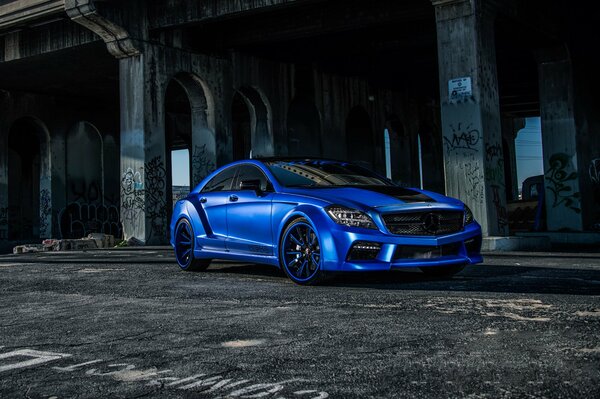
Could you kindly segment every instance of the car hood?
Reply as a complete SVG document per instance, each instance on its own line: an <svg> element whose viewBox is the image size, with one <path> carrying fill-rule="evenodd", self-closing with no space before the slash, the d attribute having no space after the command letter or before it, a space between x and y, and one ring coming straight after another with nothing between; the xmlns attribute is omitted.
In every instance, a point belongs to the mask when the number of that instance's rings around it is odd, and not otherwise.
<svg viewBox="0 0 600 399"><path fill-rule="evenodd" d="M384 212L391 211L398 208L416 208L425 207L429 208L434 207L438 208L458 207L462 207L462 203L458 200L435 193L413 188L407 188L396 186L368 186L362 187L308 188L287 188L286 193L300 195L317 199L331 203L364 210L370 210L375 209L380 212Z"/></svg>

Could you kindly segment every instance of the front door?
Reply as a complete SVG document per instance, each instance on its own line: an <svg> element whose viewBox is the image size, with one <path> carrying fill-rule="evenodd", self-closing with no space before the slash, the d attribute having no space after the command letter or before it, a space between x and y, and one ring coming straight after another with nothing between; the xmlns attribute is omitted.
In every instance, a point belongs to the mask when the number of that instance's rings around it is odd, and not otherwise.
<svg viewBox="0 0 600 399"><path fill-rule="evenodd" d="M227 249L232 252L236 253L269 256L273 255L273 236L271 222L271 211L273 195L272 186L262 171L256 166L248 164L239 167L239 171L235 181L235 189L228 198L227 215L228 234ZM246 181L256 181L260 181L260 191L239 189L241 182Z"/></svg>
<svg viewBox="0 0 600 399"><path fill-rule="evenodd" d="M236 167L231 167L226 169L211 179L192 201L198 211L201 223L204 231L195 232L196 236L197 249L202 249L210 251L226 251L227 227L227 207L230 195L233 193L232 186L237 169Z"/></svg>

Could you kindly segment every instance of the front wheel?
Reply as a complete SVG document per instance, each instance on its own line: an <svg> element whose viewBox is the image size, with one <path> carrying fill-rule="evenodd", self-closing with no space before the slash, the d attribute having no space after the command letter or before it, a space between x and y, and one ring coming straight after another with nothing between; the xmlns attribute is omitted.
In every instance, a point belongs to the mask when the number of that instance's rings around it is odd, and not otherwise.
<svg viewBox="0 0 600 399"><path fill-rule="evenodd" d="M203 271L210 265L210 259L194 259L194 238L193 229L190 223L187 219L183 219L178 222L175 231L175 253L177 262L182 270L189 271Z"/></svg>
<svg viewBox="0 0 600 399"><path fill-rule="evenodd" d="M453 265L451 266L434 266L420 267L420 269L425 275L436 278L450 278L464 269L465 265Z"/></svg>
<svg viewBox="0 0 600 399"><path fill-rule="evenodd" d="M298 284L305 285L316 284L324 278L324 273L321 268L322 260L322 251L317 233L313 227L306 218L298 218L289 224L283 233L280 244L280 263L282 268L288 277L294 282Z"/></svg>

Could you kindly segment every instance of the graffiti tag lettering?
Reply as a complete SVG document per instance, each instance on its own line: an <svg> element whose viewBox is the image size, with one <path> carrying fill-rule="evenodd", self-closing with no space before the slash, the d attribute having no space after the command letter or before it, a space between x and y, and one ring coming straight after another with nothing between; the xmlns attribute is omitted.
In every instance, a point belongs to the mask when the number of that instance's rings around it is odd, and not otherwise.
<svg viewBox="0 0 600 399"><path fill-rule="evenodd" d="M50 227L52 211L50 191L47 189L42 189L40 192L40 237L47 237L50 233Z"/></svg>
<svg viewBox="0 0 600 399"><path fill-rule="evenodd" d="M452 136L451 138L444 136L444 143L446 147L447 151L465 150L470 151L477 151L477 147L476 147L480 140L480 134L478 130L472 128L472 124L467 125L466 128L462 129L462 125L460 122L455 129L454 125L450 125L452 132Z"/></svg>
<svg viewBox="0 0 600 399"><path fill-rule="evenodd" d="M507 208L502 205L500 194L500 187L497 185L491 185L492 193L492 202L496 211L497 224L499 231L503 231L508 224L508 215Z"/></svg>
<svg viewBox="0 0 600 399"><path fill-rule="evenodd" d="M201 146L196 145L193 152L192 159L192 164L194 184L198 183L211 172L215 169L215 165L213 161L210 160L207 151L207 145L205 144Z"/></svg>
<svg viewBox="0 0 600 399"><path fill-rule="evenodd" d="M121 225L119 219L119 211L117 207L112 205L90 205L86 203L73 202L59 212L59 231L62 238L79 238L84 237L91 233L100 232L112 235L116 237L121 237Z"/></svg>
<svg viewBox="0 0 600 399"><path fill-rule="evenodd" d="M573 189L569 182L577 180L577 172L573 171L573 167L569 156L564 153L556 153L551 156L549 160L550 167L545 177L548 183L547 188L553 195L553 207L563 206L577 213L581 213L580 204L580 200L581 196L580 192L572 192Z"/></svg>
<svg viewBox="0 0 600 399"><path fill-rule="evenodd" d="M590 180L594 183L598 185L600 185L600 158L598 158L592 160L589 168L589 174Z"/></svg>

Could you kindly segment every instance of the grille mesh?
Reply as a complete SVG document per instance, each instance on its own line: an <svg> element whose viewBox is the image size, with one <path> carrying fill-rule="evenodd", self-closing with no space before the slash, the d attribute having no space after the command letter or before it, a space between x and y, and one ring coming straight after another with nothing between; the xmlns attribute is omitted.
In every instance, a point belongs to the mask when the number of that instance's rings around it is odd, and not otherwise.
<svg viewBox="0 0 600 399"><path fill-rule="evenodd" d="M425 211L423 212L413 212L390 214L383 215L383 220L387 228L392 234L399 235L437 236L455 233L463 230L464 216L463 211Z"/></svg>

